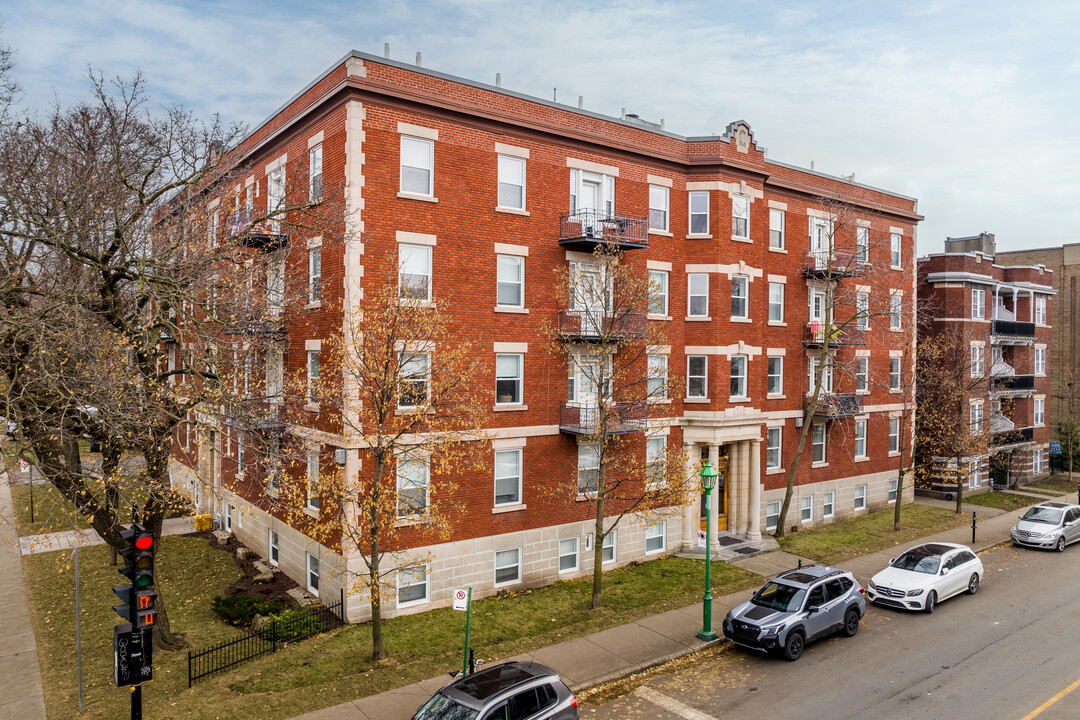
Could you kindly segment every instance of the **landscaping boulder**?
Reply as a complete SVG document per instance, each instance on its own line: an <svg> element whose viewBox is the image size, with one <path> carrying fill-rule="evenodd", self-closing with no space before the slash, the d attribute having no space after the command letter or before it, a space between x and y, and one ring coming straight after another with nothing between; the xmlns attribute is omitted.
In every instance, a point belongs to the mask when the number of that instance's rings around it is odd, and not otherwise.
<svg viewBox="0 0 1080 720"><path fill-rule="evenodd" d="M248 560L255 556L255 552L245 547L237 548L236 555L237 559L242 560Z"/></svg>
<svg viewBox="0 0 1080 720"><path fill-rule="evenodd" d="M219 545L226 545L229 541L231 537L231 533L223 530L218 530L213 532L213 534L217 541Z"/></svg>
<svg viewBox="0 0 1080 720"><path fill-rule="evenodd" d="M318 599L313 598L301 588L293 588L287 591L287 595L296 603L298 607L303 608L315 604Z"/></svg>
<svg viewBox="0 0 1080 720"><path fill-rule="evenodd" d="M277 567L270 564L262 560L257 560L252 563L258 573L275 573L279 571Z"/></svg>
<svg viewBox="0 0 1080 720"><path fill-rule="evenodd" d="M253 583L258 584L271 583L274 579L274 574L271 572L263 572L265 573L260 573L254 576Z"/></svg>
<svg viewBox="0 0 1080 720"><path fill-rule="evenodd" d="M255 632L259 632L263 630L270 619L270 617L261 615L255 615L253 619L252 618L251 629Z"/></svg>

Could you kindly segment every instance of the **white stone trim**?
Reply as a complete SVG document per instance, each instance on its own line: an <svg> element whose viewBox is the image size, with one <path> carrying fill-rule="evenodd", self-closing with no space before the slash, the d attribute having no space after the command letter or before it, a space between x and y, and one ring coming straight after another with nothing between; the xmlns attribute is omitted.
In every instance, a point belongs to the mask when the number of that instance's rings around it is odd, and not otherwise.
<svg viewBox="0 0 1080 720"><path fill-rule="evenodd" d="M665 271L670 272L672 269L672 264L673 263L655 260L647 260L647 269L652 270Z"/></svg>
<svg viewBox="0 0 1080 720"><path fill-rule="evenodd" d="M766 348L766 357L782 357L786 356L786 348Z"/></svg>
<svg viewBox="0 0 1080 720"><path fill-rule="evenodd" d="M397 132L402 135L406 135L436 141L439 139L439 132L437 129L424 127L398 121L397 126Z"/></svg>
<svg viewBox="0 0 1080 720"><path fill-rule="evenodd" d="M897 227L893 226L890 226L890 234L896 234L905 235L905 231L904 228Z"/></svg>
<svg viewBox="0 0 1080 720"><path fill-rule="evenodd" d="M321 339L309 339L305 341L305 351L321 351Z"/></svg>
<svg viewBox="0 0 1080 720"><path fill-rule="evenodd" d="M527 442L527 438L522 436L516 437L509 437L493 439L490 441L492 450L497 450L518 449L526 447Z"/></svg>
<svg viewBox="0 0 1080 720"><path fill-rule="evenodd" d="M786 212L788 209L787 203L770 199L768 202L768 207L771 209L776 209L781 210Z"/></svg>
<svg viewBox="0 0 1080 720"><path fill-rule="evenodd" d="M269 175L273 172L285 166L288 159L287 153L285 153L280 156L269 163L265 167L265 174Z"/></svg>
<svg viewBox="0 0 1080 720"><path fill-rule="evenodd" d="M784 275L778 275L768 274L767 277L768 282L771 283L786 284L787 282L788 276Z"/></svg>
<svg viewBox="0 0 1080 720"><path fill-rule="evenodd" d="M306 248L311 249L321 247L323 243L323 239L321 235L320 235L309 238L306 239Z"/></svg>
<svg viewBox="0 0 1080 720"><path fill-rule="evenodd" d="M422 245L437 246L436 235L402 231L396 231L396 242L400 243L404 243Z"/></svg>
<svg viewBox="0 0 1080 720"><path fill-rule="evenodd" d="M565 165L569 168L581 170L617 177L619 176L619 167L608 165L576 158L567 157Z"/></svg>
<svg viewBox="0 0 1080 720"><path fill-rule="evenodd" d="M529 253L529 246L496 242L494 244L494 252L498 254L528 257Z"/></svg>
<svg viewBox="0 0 1080 720"><path fill-rule="evenodd" d="M320 131L308 139L308 149L310 150L317 145L323 143L324 139L324 131L320 130Z"/></svg>
<svg viewBox="0 0 1080 720"><path fill-rule="evenodd" d="M673 181L669 178L648 174L647 175L647 183L665 187L670 189L673 188Z"/></svg>
<svg viewBox="0 0 1080 720"><path fill-rule="evenodd" d="M527 148L496 142L495 145L495 150L498 154L502 154L525 159L529 159L530 155L530 150Z"/></svg>
<svg viewBox="0 0 1080 720"><path fill-rule="evenodd" d="M493 351L496 353L514 353L523 354L528 352L528 343L518 342L493 342Z"/></svg>

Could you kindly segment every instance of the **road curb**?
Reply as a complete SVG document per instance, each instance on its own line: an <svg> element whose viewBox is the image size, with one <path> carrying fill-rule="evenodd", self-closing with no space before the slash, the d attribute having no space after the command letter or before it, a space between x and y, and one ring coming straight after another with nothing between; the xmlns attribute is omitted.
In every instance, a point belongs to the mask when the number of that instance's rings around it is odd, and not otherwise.
<svg viewBox="0 0 1080 720"><path fill-rule="evenodd" d="M672 652L660 657L655 657L632 666L608 673L597 678L583 681L568 686L575 694L584 692L605 684L622 680L634 675L662 665L685 656L719 646L727 642L726 638L721 635L716 640L705 642L696 647L688 647Z"/></svg>

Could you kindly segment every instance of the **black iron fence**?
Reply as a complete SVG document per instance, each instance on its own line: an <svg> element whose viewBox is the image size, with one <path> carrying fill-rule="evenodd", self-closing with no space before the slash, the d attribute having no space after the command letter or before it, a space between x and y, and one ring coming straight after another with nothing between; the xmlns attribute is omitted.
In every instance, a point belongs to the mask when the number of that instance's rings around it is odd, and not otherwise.
<svg viewBox="0 0 1080 720"><path fill-rule="evenodd" d="M866 330L850 326L826 328L821 321L811 321L806 325L804 339L804 347L818 347L826 343L830 346L864 346L866 342Z"/></svg>
<svg viewBox="0 0 1080 720"><path fill-rule="evenodd" d="M805 254L803 260L803 275L807 277L856 277L865 275L865 264L862 253L838 251L813 251Z"/></svg>
<svg viewBox="0 0 1080 720"><path fill-rule="evenodd" d="M581 311L559 311L559 333L565 337L585 339L608 339L617 340L627 338L638 338L644 336L647 330L646 315L642 313L625 313L618 315L605 314L601 309L588 309Z"/></svg>
<svg viewBox="0 0 1080 720"><path fill-rule="evenodd" d="M561 408L560 419L560 431L577 435L591 435L600 432L602 425L607 434L621 434L644 431L648 421L647 408L643 403L627 402L612 402L605 405L606 414L601 418L601 408L597 405L588 405L566 404Z"/></svg>
<svg viewBox="0 0 1080 720"><path fill-rule="evenodd" d="M595 244L599 242L605 242L633 247L649 247L648 218L590 209L587 209L561 215L559 242L564 245L578 241L587 240Z"/></svg>
<svg viewBox="0 0 1080 720"><path fill-rule="evenodd" d="M814 412L815 417L834 418L850 417L862 414L863 410L863 397L855 394L839 393L826 393L822 392Z"/></svg>
<svg viewBox="0 0 1080 720"><path fill-rule="evenodd" d="M339 602L328 606L321 605L307 608L284 618L270 620L262 630L198 651L188 651L188 684L190 689L194 681L243 662L280 649L292 642L296 642L343 625L345 603L342 589Z"/></svg>

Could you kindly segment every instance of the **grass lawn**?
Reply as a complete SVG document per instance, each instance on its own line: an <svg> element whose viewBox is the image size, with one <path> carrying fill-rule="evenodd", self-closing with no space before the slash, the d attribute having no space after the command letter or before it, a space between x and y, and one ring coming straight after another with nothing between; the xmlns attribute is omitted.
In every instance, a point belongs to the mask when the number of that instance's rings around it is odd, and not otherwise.
<svg viewBox="0 0 1080 720"><path fill-rule="evenodd" d="M45 481L35 481L32 489L33 495L33 511L34 522L31 524L31 487L27 485L16 485L10 486L19 534L23 536L70 530L78 528L89 528L90 525L68 500L62 497L52 484Z"/></svg>
<svg viewBox="0 0 1080 720"><path fill-rule="evenodd" d="M1007 511L1011 511L1040 502L1038 498L1001 492L986 492L977 495L967 496L963 498L964 505L974 505L1001 509Z"/></svg>
<svg viewBox="0 0 1080 720"><path fill-rule="evenodd" d="M426 679L460 667L465 615L448 608L386 621L384 631L390 661L377 668L370 662L370 628L365 625L341 628L204 679L187 690L187 653L154 652L154 679L143 688L146 717L206 718L285 718ZM704 573L704 561L670 557L604 574L603 609L591 611L591 578L563 581L544 587L476 601L473 605L471 641L479 656L490 662L699 601ZM77 698L73 637L73 583L66 553L49 553L23 558L50 719L74 716ZM240 632L216 620L209 602L238 576L230 558L200 538L165 537L157 572L174 631L184 632L197 650ZM124 579L107 564L105 547L81 550L83 623L82 628L86 718L125 717L129 693L112 685L112 627L120 620L110 609L117 601L110 588ZM713 595L720 595L760 585L761 577L736 567L713 562Z"/></svg>
<svg viewBox="0 0 1080 720"><path fill-rule="evenodd" d="M1070 493L1075 494L1077 491L1077 482L1071 481L1067 475L1054 475L1037 482L1023 485L1019 489L1045 490L1057 492L1063 494Z"/></svg>
<svg viewBox="0 0 1080 720"><path fill-rule="evenodd" d="M893 531L894 508L890 507L863 515L787 535L778 541L782 550L809 558L822 563L833 564L969 523L971 518L964 514L957 514L951 510L927 505L909 504L901 508L901 531Z"/></svg>

